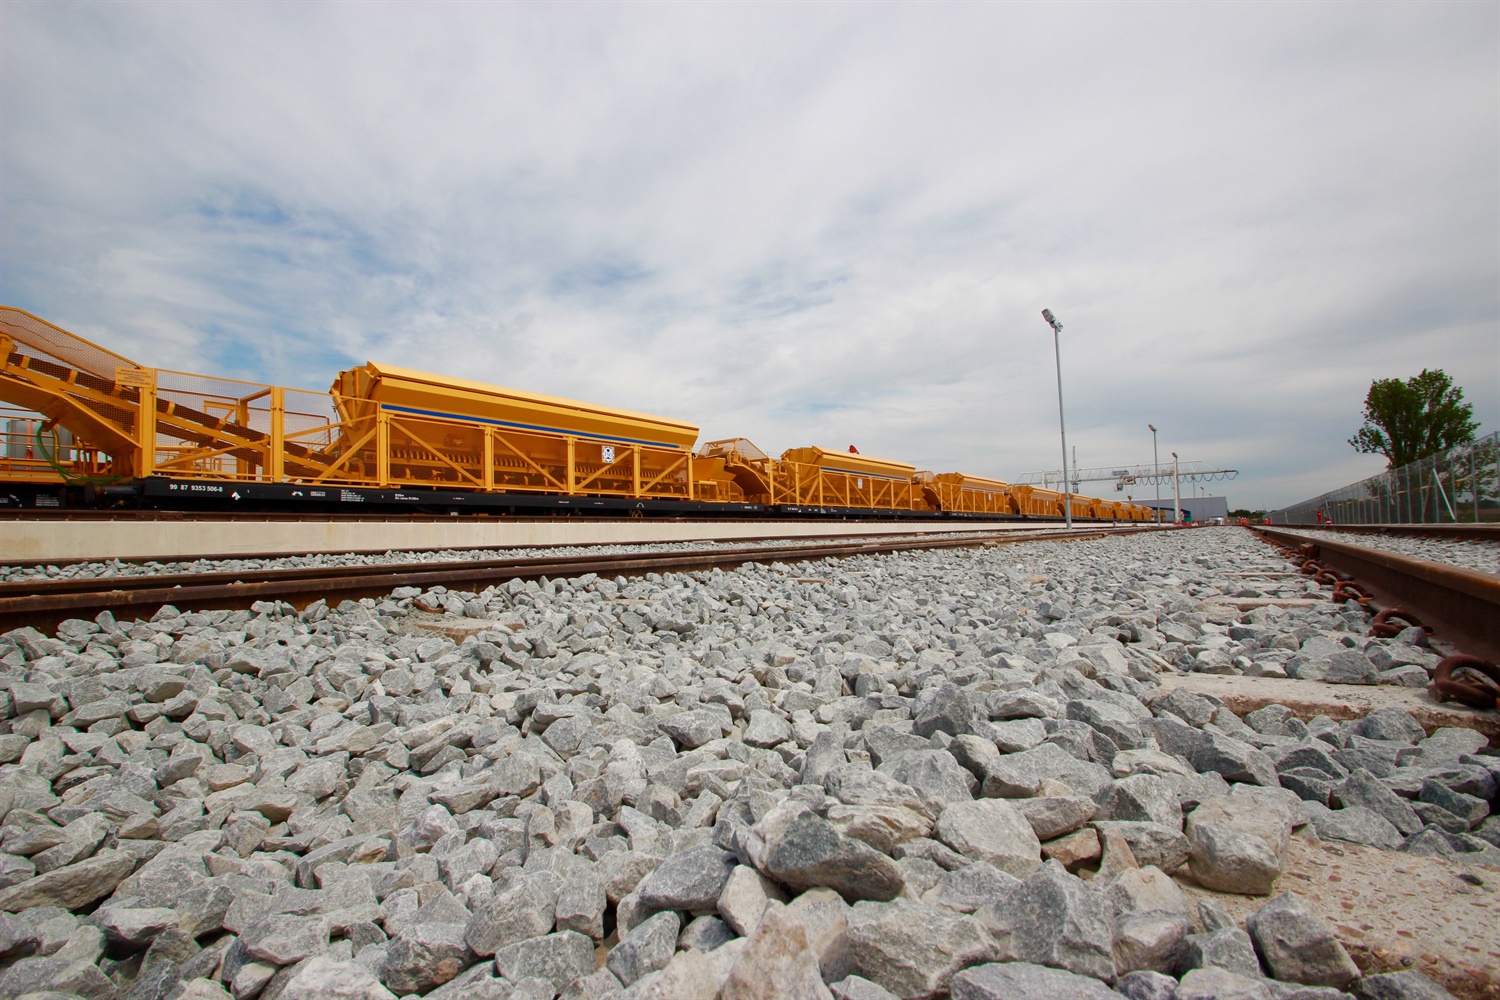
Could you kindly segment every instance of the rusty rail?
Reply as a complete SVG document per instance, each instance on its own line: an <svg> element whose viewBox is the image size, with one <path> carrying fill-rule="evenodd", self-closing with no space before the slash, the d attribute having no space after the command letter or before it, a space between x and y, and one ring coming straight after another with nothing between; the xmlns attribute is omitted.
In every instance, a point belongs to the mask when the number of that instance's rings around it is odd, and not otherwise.
<svg viewBox="0 0 1500 1000"><path fill-rule="evenodd" d="M0 584L0 632L27 625L49 632L67 618L91 618L106 609L117 616L139 617L167 603L185 610L245 608L258 601L281 600L300 607L320 599L333 601L381 596L401 586L479 589L513 579L562 578L594 573L609 577L733 567L751 562L797 562L919 549L986 547L1034 541L1073 541L1158 530L1151 526L1110 529L1098 527L1081 530L895 539L816 545L730 547L510 559L275 569L246 572L79 578Z"/></svg>
<svg viewBox="0 0 1500 1000"><path fill-rule="evenodd" d="M1500 523L1362 524L1337 524L1323 523L1315 524L1276 526L1278 528L1328 531L1351 535L1368 534L1395 536L1500 542Z"/></svg>
<svg viewBox="0 0 1500 1000"><path fill-rule="evenodd" d="M1360 546L1349 542L1310 538L1294 531L1261 526L1254 530L1265 539L1295 549L1315 545L1315 553L1322 565L1352 576L1383 607L1401 608L1417 615L1440 639L1466 652L1493 661L1500 658L1500 576L1488 574Z"/></svg>

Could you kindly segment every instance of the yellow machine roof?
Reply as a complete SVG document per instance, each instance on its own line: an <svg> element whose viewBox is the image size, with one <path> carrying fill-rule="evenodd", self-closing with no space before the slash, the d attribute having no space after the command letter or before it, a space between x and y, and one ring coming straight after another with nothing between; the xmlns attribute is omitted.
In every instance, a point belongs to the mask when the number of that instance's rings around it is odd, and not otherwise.
<svg viewBox="0 0 1500 1000"><path fill-rule="evenodd" d="M846 452L828 451L815 446L790 449L783 454L782 459L786 461L814 464L826 469L875 476L883 476L909 481L916 471L916 467L909 463Z"/></svg>
<svg viewBox="0 0 1500 1000"><path fill-rule="evenodd" d="M509 425L635 440L641 439L688 448L697 440L698 426L686 421L665 417L377 363L369 362L361 368L369 382L362 394L382 404L414 410L428 415L469 417ZM342 374L334 385L334 392L349 392L352 387L345 376L361 371L356 369Z"/></svg>
<svg viewBox="0 0 1500 1000"><path fill-rule="evenodd" d="M961 473L944 473L933 477L938 481L956 484L966 488L997 492L1012 490L1011 486L1005 482L973 476Z"/></svg>

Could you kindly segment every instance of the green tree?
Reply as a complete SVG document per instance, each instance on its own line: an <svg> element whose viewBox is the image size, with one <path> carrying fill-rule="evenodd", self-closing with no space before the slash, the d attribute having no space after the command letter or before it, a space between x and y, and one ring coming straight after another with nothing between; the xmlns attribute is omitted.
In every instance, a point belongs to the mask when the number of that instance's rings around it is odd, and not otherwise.
<svg viewBox="0 0 1500 1000"><path fill-rule="evenodd" d="M1408 379L1379 379L1372 382L1364 406L1365 423L1348 442L1361 453L1384 453L1391 468L1397 468L1458 445L1472 442L1479 423L1472 420L1473 405L1463 402L1463 392L1443 370L1424 370L1419 375Z"/></svg>

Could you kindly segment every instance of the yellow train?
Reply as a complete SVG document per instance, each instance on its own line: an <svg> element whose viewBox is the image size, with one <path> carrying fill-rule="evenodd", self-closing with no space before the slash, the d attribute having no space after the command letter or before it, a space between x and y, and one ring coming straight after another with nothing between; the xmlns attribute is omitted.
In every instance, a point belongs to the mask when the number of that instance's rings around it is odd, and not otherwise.
<svg viewBox="0 0 1500 1000"><path fill-rule="evenodd" d="M894 517L1061 518L1065 497L1061 493L964 475L921 471L909 463L811 447L792 448L774 459L743 438L697 443L699 427L684 421L369 362L339 374L327 394L142 366L17 308L0 309L0 464L1 506L34 507L135 503L147 506L331 509L348 504L484 513L772 514ZM1072 516L1079 519L1150 520L1148 507L1072 495Z"/></svg>

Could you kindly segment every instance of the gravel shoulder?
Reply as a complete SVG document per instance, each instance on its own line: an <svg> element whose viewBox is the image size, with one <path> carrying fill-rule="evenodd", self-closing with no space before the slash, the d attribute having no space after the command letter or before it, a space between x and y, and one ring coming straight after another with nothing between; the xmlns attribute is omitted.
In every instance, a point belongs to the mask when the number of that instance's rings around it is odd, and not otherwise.
<svg viewBox="0 0 1500 1000"><path fill-rule="evenodd" d="M51 990L105 1000L182 995L204 1000L432 997L436 1000L780 1000L1110 997L1116 983L1181 997L1332 1000L1389 969L1442 980L1460 997L1491 996L1497 960L1492 879L1500 872L1500 758L1473 727L1417 716L1413 700L1438 658L1420 629L1371 640L1363 608L1333 605L1248 531L1215 530L741 566L732 570L510 582L478 592L402 587L381 599L182 613L165 607L151 621L67 620L51 636L25 627L0 635L0 997Z"/></svg>
<svg viewBox="0 0 1500 1000"><path fill-rule="evenodd" d="M1500 868L1465 866L1445 859L1405 855L1351 843L1319 840L1310 830L1292 838L1279 889L1294 892L1309 902L1311 909L1336 929L1339 938L1364 973L1371 974L1415 968L1465 1000L1492 1000L1500 995ZM1206 890L1186 874L1175 879L1191 899L1213 898L1241 923L1262 903L1259 898Z"/></svg>
<svg viewBox="0 0 1500 1000"><path fill-rule="evenodd" d="M1452 702L1436 703L1423 688L1385 685L1349 685L1299 679L1227 675L1162 673L1159 680L1164 690L1183 690L1215 697L1240 716L1276 703L1287 707L1300 719L1308 722L1321 715L1339 721L1361 719L1377 708L1398 708L1410 714L1429 733L1444 727L1468 728L1485 734L1491 747L1500 747L1500 712L1475 708Z"/></svg>
<svg viewBox="0 0 1500 1000"><path fill-rule="evenodd" d="M1337 532L1314 529L1279 528L1308 538L1339 542L1387 551L1413 558L1450 565L1484 573L1500 575L1500 542L1492 541L1411 537L1402 535L1385 535L1375 532Z"/></svg>

